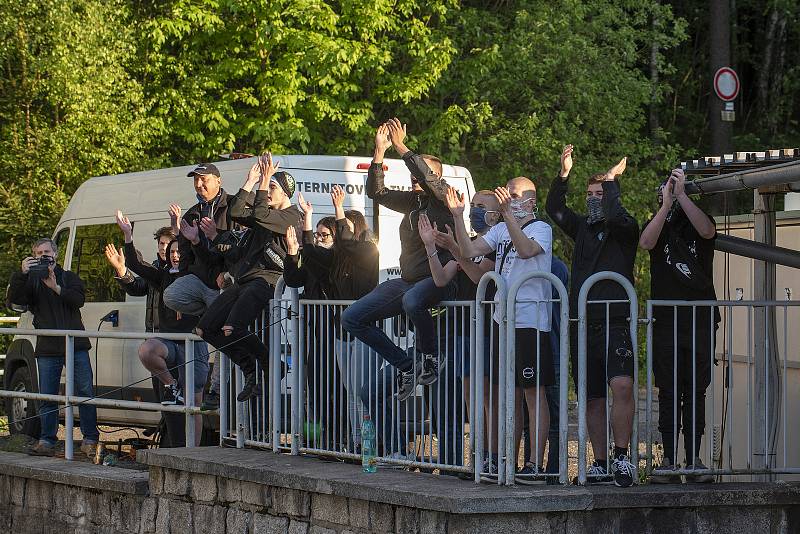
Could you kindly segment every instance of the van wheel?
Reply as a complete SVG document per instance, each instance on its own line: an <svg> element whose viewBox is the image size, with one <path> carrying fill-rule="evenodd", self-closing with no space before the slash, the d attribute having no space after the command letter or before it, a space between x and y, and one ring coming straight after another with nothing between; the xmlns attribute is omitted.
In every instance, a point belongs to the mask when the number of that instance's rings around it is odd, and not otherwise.
<svg viewBox="0 0 800 534"><path fill-rule="evenodd" d="M8 416L9 429L12 434L23 434L38 439L40 435L40 420L36 417L29 419L26 418L34 416L38 413L36 401L18 398L6 398L5 406L5 410ZM9 383L9 389L13 391L24 392L30 392L34 391L29 368L25 365L17 368L14 372Z"/></svg>

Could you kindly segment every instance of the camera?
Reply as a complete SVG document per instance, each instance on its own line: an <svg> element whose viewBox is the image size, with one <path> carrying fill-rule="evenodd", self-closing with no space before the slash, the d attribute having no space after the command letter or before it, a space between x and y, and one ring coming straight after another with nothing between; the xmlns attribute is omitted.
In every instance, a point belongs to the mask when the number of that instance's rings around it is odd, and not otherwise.
<svg viewBox="0 0 800 534"><path fill-rule="evenodd" d="M44 255L38 258L38 262L33 265L29 267L29 275L38 278L43 279L48 278L49 274L49 267L55 264L55 259L50 256Z"/></svg>

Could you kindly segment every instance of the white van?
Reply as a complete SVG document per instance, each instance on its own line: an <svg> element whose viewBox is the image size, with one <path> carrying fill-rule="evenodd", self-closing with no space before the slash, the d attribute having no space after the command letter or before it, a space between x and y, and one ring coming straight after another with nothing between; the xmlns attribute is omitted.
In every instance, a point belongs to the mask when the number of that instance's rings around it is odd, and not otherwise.
<svg viewBox="0 0 800 534"><path fill-rule="evenodd" d="M83 183L74 194L52 237L58 245L58 263L79 275L86 285L86 303L82 309L84 325L89 330L144 331L145 297L128 297L114 279L112 270L105 260L103 249L107 243L122 244L122 236L114 220L116 209L122 210L134 224L134 242L146 260L155 259L157 249L152 235L158 228L170 224L166 209L174 201L186 209L197 202L191 179L186 176L193 166L188 166L92 178ZM373 204L366 196L365 188L370 159L358 157L286 155L276 157L282 169L291 173L297 181L297 191L313 204L316 219L334 214L329 193L333 185L341 185L346 191L345 208L362 210L379 239L381 280L399 276L399 225L403 215ZM139 362L137 354L138 340L93 339L90 357L94 371L96 395L104 394L128 384L138 383L132 387L111 393L106 397L127 400L154 400L148 373ZM5 364L5 390L38 391L37 369L33 351L34 337L16 336L8 349ZM160 417L154 412L108 409L98 409L98 424L153 427ZM12 432L38 436L38 418L17 424L13 422L35 413L35 406L20 399L6 399L6 410ZM222 175L223 189L235 195L256 158L246 158L215 163ZM384 160L386 186L395 189L410 189L410 175L402 159ZM448 184L471 197L475 190L469 170L444 164L443 173ZM100 320L114 309L119 311L118 326ZM30 328L32 317L27 312L19 320L19 328Z"/></svg>

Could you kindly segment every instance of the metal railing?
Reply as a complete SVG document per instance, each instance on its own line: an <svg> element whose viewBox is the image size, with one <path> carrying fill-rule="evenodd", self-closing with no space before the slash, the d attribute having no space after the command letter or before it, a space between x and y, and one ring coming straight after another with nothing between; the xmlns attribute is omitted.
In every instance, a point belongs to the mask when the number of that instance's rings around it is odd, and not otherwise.
<svg viewBox="0 0 800 534"><path fill-rule="evenodd" d="M796 349L800 340L800 301L700 301L652 300L647 302L648 327L647 332L647 471L656 476L710 475L720 480L722 476L800 474L799 429L790 419L790 409L800 402L797 385L800 380L800 356ZM707 467L697 467L691 457L684 458L686 467L673 470L653 469L654 444L664 441L658 435L664 431L674 439L669 445L676 455L682 449L698 450ZM654 388L659 390L659 416L673 414L669 420L656 422L652 416ZM761 338L755 335L757 324L767 334ZM722 327L717 329L716 307ZM670 406L661 404L671 396ZM678 465L678 458L670 458L673 465ZM653 383L653 375L662 385Z"/></svg>
<svg viewBox="0 0 800 534"><path fill-rule="evenodd" d="M100 407L178 413L185 413L186 447L195 447L195 415L200 414L200 408L194 405L194 341L203 341L197 336L187 333L106 332L81 330L45 329L0 328L0 334L48 337L65 337L65 360L66 374L64 395L47 394L4 390L0 390L0 397L6 397L53 402L64 405L65 425L65 458L69 460L73 459L73 451L74 407L85 404ZM159 338L176 341L184 341L186 368L184 391L190 392L185 395L185 405L165 405L154 403L103 398L99 396L91 397L75 396L74 341L76 337L82 337L100 339L143 339Z"/></svg>
<svg viewBox="0 0 800 534"><path fill-rule="evenodd" d="M635 289L629 280L616 272L602 271L589 276L580 288L578 299L578 350L577 354L578 366L577 372L578 376L577 396L578 418L578 484L585 485L587 481L587 378L587 351L588 321L587 304L604 305L605 360L606 370L608 363L609 335L611 324L611 314L610 307L615 304L628 304L629 310L627 320L631 339L633 366L633 416L630 442L618 445L630 446L631 462L635 467L633 479L637 480L637 472L639 452L638 425L638 352L637 347L638 303ZM627 300L589 300L589 293L593 286L600 281L612 281L620 285L627 294ZM612 462L610 451L611 435L611 414L608 391L605 397L605 455L606 465L610 467ZM610 380L606 373L604 380L607 388L610 388ZM595 449L598 444L592 444Z"/></svg>

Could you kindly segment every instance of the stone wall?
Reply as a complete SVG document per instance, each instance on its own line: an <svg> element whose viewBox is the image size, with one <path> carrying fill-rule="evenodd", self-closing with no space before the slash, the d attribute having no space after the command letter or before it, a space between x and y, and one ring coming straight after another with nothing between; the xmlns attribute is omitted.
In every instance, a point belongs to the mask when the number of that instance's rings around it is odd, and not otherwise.
<svg viewBox="0 0 800 534"><path fill-rule="evenodd" d="M14 453L0 453L0 532L17 534L60 533L118 533L311 534L406 533L410 534L511 533L597 534L609 532L664 533L768 532L777 534L800 532L800 486L793 484L736 484L712 486L643 486L622 490L617 488L539 487L504 488L415 473L385 471L365 476L357 467L262 452L208 448L204 450L149 451L140 456L150 464L148 473L53 459L32 458Z"/></svg>

